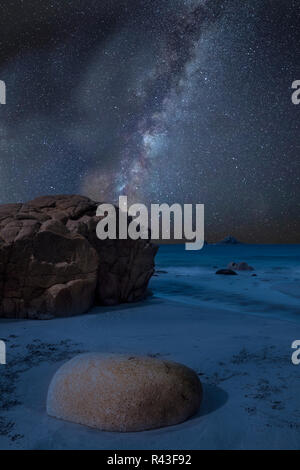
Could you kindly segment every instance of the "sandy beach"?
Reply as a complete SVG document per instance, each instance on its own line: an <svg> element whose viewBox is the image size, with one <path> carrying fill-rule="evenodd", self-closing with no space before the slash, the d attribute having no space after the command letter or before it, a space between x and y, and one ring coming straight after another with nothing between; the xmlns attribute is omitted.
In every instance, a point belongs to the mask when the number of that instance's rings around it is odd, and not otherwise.
<svg viewBox="0 0 300 470"><path fill-rule="evenodd" d="M87 315L47 321L0 320L1 337L7 342L7 365L1 367L0 383L2 392L0 399L0 449L7 449L300 449L300 369L291 362L291 344L299 335L299 324L290 321L239 314L226 310L189 305L153 298L146 302L128 306L108 308L96 308ZM194 369L199 375L204 387L204 399L200 412L190 420L179 425L140 433L113 433L103 432L47 417L45 408L48 385L53 375L61 364L78 353L85 351L93 351L150 355L180 362Z"/></svg>

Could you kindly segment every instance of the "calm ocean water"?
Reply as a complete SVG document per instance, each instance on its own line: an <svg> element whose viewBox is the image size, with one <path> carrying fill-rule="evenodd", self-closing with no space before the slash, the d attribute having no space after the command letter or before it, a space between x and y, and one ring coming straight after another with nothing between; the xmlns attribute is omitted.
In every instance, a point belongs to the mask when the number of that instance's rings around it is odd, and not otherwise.
<svg viewBox="0 0 300 470"><path fill-rule="evenodd" d="M167 298L177 301L200 306L208 305L247 314L264 315L278 317L285 319L300 321L300 245L244 245L209 245L198 251L186 251L183 245L161 245L156 260L156 269L163 272L156 275L151 281L150 286L156 296ZM216 270L225 267L232 261L240 262L245 261L256 269L252 272L239 272L237 276L224 276L215 274Z"/></svg>

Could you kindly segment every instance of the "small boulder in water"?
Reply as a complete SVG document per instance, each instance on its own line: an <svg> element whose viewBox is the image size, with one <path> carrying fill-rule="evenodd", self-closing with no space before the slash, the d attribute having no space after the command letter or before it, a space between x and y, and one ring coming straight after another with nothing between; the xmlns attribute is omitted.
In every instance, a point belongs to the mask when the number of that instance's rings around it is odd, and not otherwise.
<svg viewBox="0 0 300 470"><path fill-rule="evenodd" d="M232 262L228 264L227 269L230 269L240 271L252 271L255 269L251 266L250 266L245 262L235 263L237 262Z"/></svg>
<svg viewBox="0 0 300 470"><path fill-rule="evenodd" d="M221 269L217 271L216 274L223 275L237 275L237 274L234 270L230 269Z"/></svg>

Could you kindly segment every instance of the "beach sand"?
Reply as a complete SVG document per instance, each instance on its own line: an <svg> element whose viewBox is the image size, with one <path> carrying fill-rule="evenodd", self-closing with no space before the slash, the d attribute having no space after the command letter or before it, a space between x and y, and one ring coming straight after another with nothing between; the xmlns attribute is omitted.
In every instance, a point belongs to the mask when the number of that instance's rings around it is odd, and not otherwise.
<svg viewBox="0 0 300 470"><path fill-rule="evenodd" d="M143 303L112 308L99 307L82 316L44 321L0 320L0 337L7 343L7 365L0 365L0 449L253 449L300 449L300 366L293 365L291 361L293 340L300 339L300 325L296 322L239 313L209 306L190 305L154 297ZM198 373L204 387L204 398L202 406L198 414L186 422L175 426L149 431L129 434L103 432L48 417L45 410L48 385L55 371L67 360L77 354L86 351L93 351L149 355L179 362L192 368Z"/></svg>

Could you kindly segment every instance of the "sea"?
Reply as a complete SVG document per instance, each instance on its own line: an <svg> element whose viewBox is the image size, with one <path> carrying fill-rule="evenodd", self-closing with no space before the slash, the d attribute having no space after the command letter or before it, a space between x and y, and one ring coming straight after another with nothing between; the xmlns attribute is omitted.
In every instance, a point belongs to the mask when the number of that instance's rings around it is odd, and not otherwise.
<svg viewBox="0 0 300 470"><path fill-rule="evenodd" d="M208 244L198 251L185 251L185 245L160 245L156 260L156 272L152 279L149 286L153 292L154 296L201 307L209 306L240 313L280 318L289 321L300 322L300 245L266 245L244 244L228 245ZM237 272L236 276L216 274L217 270L227 267L229 262L246 262L253 267L255 271Z"/></svg>

